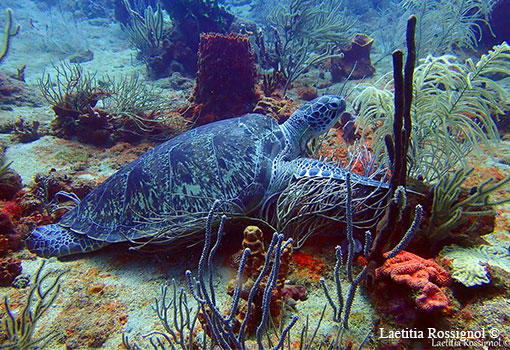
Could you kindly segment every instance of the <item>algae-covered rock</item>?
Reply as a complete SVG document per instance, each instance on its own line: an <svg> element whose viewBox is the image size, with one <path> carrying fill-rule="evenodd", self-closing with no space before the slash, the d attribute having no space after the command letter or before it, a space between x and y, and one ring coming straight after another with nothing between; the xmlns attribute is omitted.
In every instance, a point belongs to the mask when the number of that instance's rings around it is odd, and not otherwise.
<svg viewBox="0 0 510 350"><path fill-rule="evenodd" d="M451 245L444 248L440 253L441 257L451 260L452 273L451 277L468 287L477 285L488 284L491 282L485 265L498 267L510 273L510 254L507 248L497 246L483 245L467 248L456 245Z"/></svg>

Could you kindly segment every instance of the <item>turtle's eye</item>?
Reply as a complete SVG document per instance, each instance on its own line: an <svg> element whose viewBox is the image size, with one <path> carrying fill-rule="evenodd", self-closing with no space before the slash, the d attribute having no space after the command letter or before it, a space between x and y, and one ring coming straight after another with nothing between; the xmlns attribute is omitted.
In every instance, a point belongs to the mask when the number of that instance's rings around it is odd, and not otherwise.
<svg viewBox="0 0 510 350"><path fill-rule="evenodd" d="M328 104L329 104L329 108L333 110L337 110L341 108L342 102L341 100L337 98L333 98Z"/></svg>

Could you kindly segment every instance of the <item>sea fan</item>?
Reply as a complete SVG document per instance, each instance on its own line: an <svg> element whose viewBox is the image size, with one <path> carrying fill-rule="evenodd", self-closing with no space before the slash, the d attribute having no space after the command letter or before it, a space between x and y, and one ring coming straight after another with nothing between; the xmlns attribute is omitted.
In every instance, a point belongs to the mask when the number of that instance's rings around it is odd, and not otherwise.
<svg viewBox="0 0 510 350"><path fill-rule="evenodd" d="M482 34L480 23L484 22L488 24L487 20L492 9L498 0L441 0L437 1L417 0L404 0L399 4L410 13L416 14L419 19L416 35L417 47L417 57L421 58L428 54L433 54L437 55L446 53L450 51L452 46L476 48Z"/></svg>
<svg viewBox="0 0 510 350"><path fill-rule="evenodd" d="M460 166L466 167L465 157L473 151L478 154L480 143L490 152L494 143L499 140L498 132L493 117L503 113L498 103L509 99L509 93L492 77L510 75L508 63L510 56L510 47L506 42L495 47L476 62L469 59L462 65L455 56L447 55L438 57L430 56L424 59L416 69L414 77L414 94L411 115L413 127L411 137L408 172L412 176L422 175L426 181L433 182L449 171ZM393 117L393 92L388 89L394 83L390 79L382 88L371 86L365 87L353 102L359 113L358 128L362 128L364 135L372 126L374 130L374 151L381 160L386 154L386 148L383 141L386 134L391 134Z"/></svg>

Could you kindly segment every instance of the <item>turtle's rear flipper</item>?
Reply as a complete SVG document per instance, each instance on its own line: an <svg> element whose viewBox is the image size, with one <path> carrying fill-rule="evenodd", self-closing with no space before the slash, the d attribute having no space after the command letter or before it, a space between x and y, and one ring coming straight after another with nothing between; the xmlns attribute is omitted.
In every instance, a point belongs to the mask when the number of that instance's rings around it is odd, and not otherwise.
<svg viewBox="0 0 510 350"><path fill-rule="evenodd" d="M79 253L87 252L96 250L107 245L107 243L87 238L86 236L75 233L57 224L48 225L37 227L25 241L28 249L32 252L42 257L48 258L53 256L58 257Z"/></svg>

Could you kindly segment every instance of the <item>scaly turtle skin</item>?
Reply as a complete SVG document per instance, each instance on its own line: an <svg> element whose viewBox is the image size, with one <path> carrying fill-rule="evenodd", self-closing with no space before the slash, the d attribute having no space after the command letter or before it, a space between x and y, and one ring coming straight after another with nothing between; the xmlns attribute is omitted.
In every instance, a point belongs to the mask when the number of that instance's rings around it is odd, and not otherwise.
<svg viewBox="0 0 510 350"><path fill-rule="evenodd" d="M126 165L91 192L73 209L65 214L59 223L36 228L26 240L29 249L43 257L62 256L96 250L108 244L128 241L132 242L169 243L186 238L197 241L201 239L194 234L202 228L208 211L216 200L221 201L221 212L231 215L256 216L261 207L272 197L282 191L293 177L311 176L332 177L341 180L345 179L345 170L317 160L304 158L307 141L328 131L345 109L345 102L340 96L328 95L317 98L301 107L283 124L279 125L270 118L259 114L250 114L205 125L171 139ZM371 186L380 186L382 184L360 177L357 182Z"/></svg>

